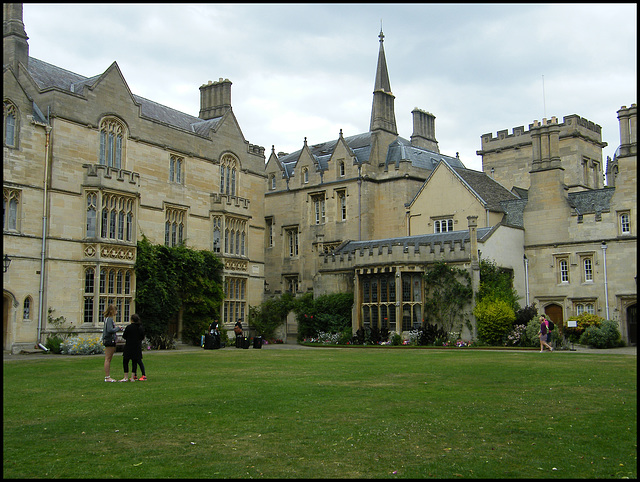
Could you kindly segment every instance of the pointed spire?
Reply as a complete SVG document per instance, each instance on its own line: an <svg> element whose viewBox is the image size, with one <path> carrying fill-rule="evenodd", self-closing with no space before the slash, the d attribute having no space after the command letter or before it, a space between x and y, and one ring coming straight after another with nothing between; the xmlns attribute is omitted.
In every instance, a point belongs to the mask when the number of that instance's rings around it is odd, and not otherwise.
<svg viewBox="0 0 640 482"><path fill-rule="evenodd" d="M384 41L384 36L382 28L379 35L379 39L380 44L374 89L374 91L382 90L384 92L391 93L389 77L388 73L386 60L383 43Z"/></svg>
<svg viewBox="0 0 640 482"><path fill-rule="evenodd" d="M394 97L391 90L383 44L384 40L384 35L381 27L379 36L380 44L373 96L374 94L371 117L370 128L371 132L382 130L397 135L397 130L394 109Z"/></svg>

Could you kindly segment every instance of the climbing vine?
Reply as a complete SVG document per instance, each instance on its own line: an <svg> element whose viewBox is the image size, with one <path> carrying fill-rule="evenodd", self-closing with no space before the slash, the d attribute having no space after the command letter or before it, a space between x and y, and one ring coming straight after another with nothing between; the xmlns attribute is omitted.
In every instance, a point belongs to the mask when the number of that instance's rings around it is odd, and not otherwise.
<svg viewBox="0 0 640 482"><path fill-rule="evenodd" d="M436 325L447 332L456 331L461 331L463 324L470 325L465 313L465 308L472 300L473 294L471 276L467 270L452 266L443 261L439 261L428 267L424 275L425 296L424 325Z"/></svg>
<svg viewBox="0 0 640 482"><path fill-rule="evenodd" d="M192 342L204 332L211 321L219 316L219 309L224 296L222 285L222 262L211 252L194 250L184 246L170 247L162 245L152 245L144 235L142 240L138 242L135 268L136 278L136 311L141 316L147 337L154 346L154 340L161 340L168 335L170 322L176 318L182 308L183 314L183 340Z"/></svg>

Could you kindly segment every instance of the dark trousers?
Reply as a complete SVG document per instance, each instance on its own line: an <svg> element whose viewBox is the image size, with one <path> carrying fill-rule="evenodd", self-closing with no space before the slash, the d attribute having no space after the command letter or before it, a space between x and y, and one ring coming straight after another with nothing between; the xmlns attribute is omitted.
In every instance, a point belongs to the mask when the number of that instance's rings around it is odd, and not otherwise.
<svg viewBox="0 0 640 482"><path fill-rule="evenodd" d="M129 360L132 362L132 374L136 375L137 371L137 365L139 365L141 371L141 375L145 377L145 370L144 365L141 358L133 358L123 354L123 367L124 373L128 373Z"/></svg>

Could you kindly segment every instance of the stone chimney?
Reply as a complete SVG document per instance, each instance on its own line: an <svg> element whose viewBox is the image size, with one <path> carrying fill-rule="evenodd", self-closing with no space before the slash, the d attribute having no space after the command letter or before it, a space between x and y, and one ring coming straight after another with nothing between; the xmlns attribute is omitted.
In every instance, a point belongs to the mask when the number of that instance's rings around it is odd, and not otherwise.
<svg viewBox="0 0 640 482"><path fill-rule="evenodd" d="M205 120L216 118L221 116L231 109L231 88L232 82L228 79L224 79L220 78L218 82L214 82L210 81L200 87L201 99L201 103L199 117Z"/></svg>
<svg viewBox="0 0 640 482"><path fill-rule="evenodd" d="M27 68L29 54L28 37L25 30L23 20L23 3L5 3L3 6L3 66L9 66L18 76L18 66L21 62Z"/></svg>
<svg viewBox="0 0 640 482"><path fill-rule="evenodd" d="M430 151L440 153L435 135L435 116L432 114L416 108L412 111L413 119L413 133L411 137L411 144L414 146L426 149Z"/></svg>

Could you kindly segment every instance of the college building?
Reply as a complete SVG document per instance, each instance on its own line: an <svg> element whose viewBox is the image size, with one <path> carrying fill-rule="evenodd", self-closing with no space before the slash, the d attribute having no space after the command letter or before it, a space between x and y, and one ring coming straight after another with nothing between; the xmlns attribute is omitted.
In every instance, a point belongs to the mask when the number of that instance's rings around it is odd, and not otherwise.
<svg viewBox="0 0 640 482"><path fill-rule="evenodd" d="M58 328L50 321L62 315L77 333L102 333L102 312L109 302L118 306L118 322L124 323L135 310L135 278L136 243L145 235L152 243L214 251L222 260L225 298L220 315L222 326L230 331L238 318L246 320L250 307L282 292L322 294L353 291L353 329L376 326L402 333L418 327L423 320L424 294L422 275L432 263L442 260L469 271L475 291L479 285L479 260L486 259L511 272L523 305L534 303L557 323L586 311L618 322L625 341L636 344L637 150L637 105L619 108L620 144L613 159L602 160L601 126L577 115L535 121L528 125L481 136L482 171L466 169L460 157L441 154L432 113L416 107L412 112L413 131L408 140L397 133L394 100L380 31L369 132L336 134L336 139L315 143L307 141L294 153L270 152L246 140L231 105L231 80L223 78L200 86L200 109L197 118L131 93L116 61L100 74L87 77L30 57L21 4L3 4L3 349L15 352L32 347ZM291 315L280 332L283 338L295 343L296 325ZM458 327L463 338L475 338L475 322ZM172 333L181 336L180 315L171 326Z"/></svg>

